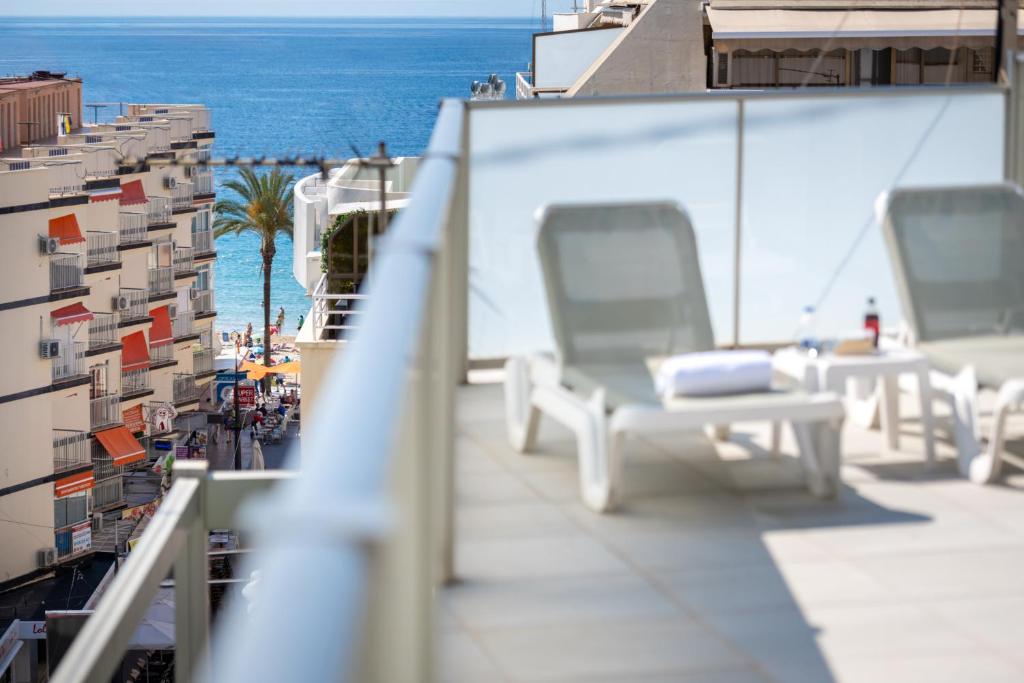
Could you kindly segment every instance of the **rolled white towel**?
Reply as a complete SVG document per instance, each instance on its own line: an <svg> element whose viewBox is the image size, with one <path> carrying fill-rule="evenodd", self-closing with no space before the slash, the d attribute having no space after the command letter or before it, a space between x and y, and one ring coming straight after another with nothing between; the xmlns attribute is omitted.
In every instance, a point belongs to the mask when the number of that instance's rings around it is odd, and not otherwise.
<svg viewBox="0 0 1024 683"><path fill-rule="evenodd" d="M684 354L668 358L659 366L655 379L657 391L661 396L709 396L770 391L772 378L772 358L769 352L757 350L739 350L735 351L713 351Z"/></svg>

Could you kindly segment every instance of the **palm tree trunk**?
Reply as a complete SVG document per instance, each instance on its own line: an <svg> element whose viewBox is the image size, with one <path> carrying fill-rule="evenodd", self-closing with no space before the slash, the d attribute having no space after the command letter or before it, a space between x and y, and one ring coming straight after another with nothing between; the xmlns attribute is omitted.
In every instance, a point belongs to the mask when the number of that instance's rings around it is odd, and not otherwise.
<svg viewBox="0 0 1024 683"><path fill-rule="evenodd" d="M263 261L263 302L264 324L264 342L263 347L264 353L263 360L266 367L271 366L272 344L270 326L271 294L271 282L273 254L265 249ZM263 379L263 390L265 395L269 390L270 382L269 375L265 375Z"/></svg>

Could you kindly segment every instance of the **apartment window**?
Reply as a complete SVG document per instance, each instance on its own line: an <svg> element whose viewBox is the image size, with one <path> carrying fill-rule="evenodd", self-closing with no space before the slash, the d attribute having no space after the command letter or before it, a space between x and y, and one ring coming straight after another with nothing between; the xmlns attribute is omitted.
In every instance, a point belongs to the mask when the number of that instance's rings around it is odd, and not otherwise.
<svg viewBox="0 0 1024 683"><path fill-rule="evenodd" d="M174 244L169 240L155 243L150 252L149 264L151 268L158 268L171 267L173 264L173 256Z"/></svg>
<svg viewBox="0 0 1024 683"><path fill-rule="evenodd" d="M208 263L196 266L196 278L194 288L198 290L206 290L210 289L210 266Z"/></svg>
<svg viewBox="0 0 1024 683"><path fill-rule="evenodd" d="M210 231L210 224L211 212L208 210L200 210L192 218L192 233Z"/></svg>
<svg viewBox="0 0 1024 683"><path fill-rule="evenodd" d="M718 66L717 81L719 85L725 86L729 84L728 73L729 57L729 53L718 53Z"/></svg>

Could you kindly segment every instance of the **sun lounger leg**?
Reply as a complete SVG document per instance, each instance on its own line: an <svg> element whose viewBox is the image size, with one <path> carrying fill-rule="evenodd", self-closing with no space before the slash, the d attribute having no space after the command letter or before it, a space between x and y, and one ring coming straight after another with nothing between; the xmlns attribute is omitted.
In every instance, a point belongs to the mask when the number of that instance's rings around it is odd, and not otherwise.
<svg viewBox="0 0 1024 683"><path fill-rule="evenodd" d="M958 464L961 475L981 483L988 480L992 472L985 473L986 465L972 466L972 462L981 454L982 450L978 436L978 390L975 372L972 367L967 367L952 380L950 399L952 415L954 423L954 436L958 452ZM975 479L971 474L973 468L979 479Z"/></svg>
<svg viewBox="0 0 1024 683"><path fill-rule="evenodd" d="M772 458L779 458L781 454L781 441L782 423L776 421L771 422L770 443L770 447L769 451Z"/></svg>
<svg viewBox="0 0 1024 683"><path fill-rule="evenodd" d="M809 489L813 495L820 497L834 496L838 490L840 457L839 444L841 425L833 425L826 421L816 423L792 423L802 462L805 470Z"/></svg>
<svg viewBox="0 0 1024 683"><path fill-rule="evenodd" d="M507 361L505 367L505 397L506 423L509 440L515 449L521 453L528 453L534 449L539 425L540 412L532 400L532 385L530 380L529 363L525 358L515 357Z"/></svg>
<svg viewBox="0 0 1024 683"><path fill-rule="evenodd" d="M1004 384L1000 389L993 412L993 423L988 445L987 452L973 459L970 465L970 479L977 483L992 483L998 479L1002 463L1006 423L1009 413L1019 410L1024 399L1024 381L1018 380L1012 380Z"/></svg>

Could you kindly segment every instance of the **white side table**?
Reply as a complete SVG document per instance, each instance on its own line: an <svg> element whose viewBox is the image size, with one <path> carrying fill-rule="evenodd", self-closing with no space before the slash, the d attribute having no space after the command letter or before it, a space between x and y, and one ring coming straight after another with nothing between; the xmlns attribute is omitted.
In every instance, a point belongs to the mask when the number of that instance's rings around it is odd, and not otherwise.
<svg viewBox="0 0 1024 683"><path fill-rule="evenodd" d="M809 391L831 391L844 396L847 381L854 378L880 379L882 387L881 426L891 450L899 450L899 398L898 377L903 374L912 374L918 379L921 416L927 463L932 466L935 461L934 426L931 404L930 370L926 358L910 349L882 350L870 355L854 356L838 356L830 354L812 356L799 349L787 348L776 352L773 357L773 366L776 371L801 383ZM777 451L779 428L775 423L772 433L772 449Z"/></svg>

